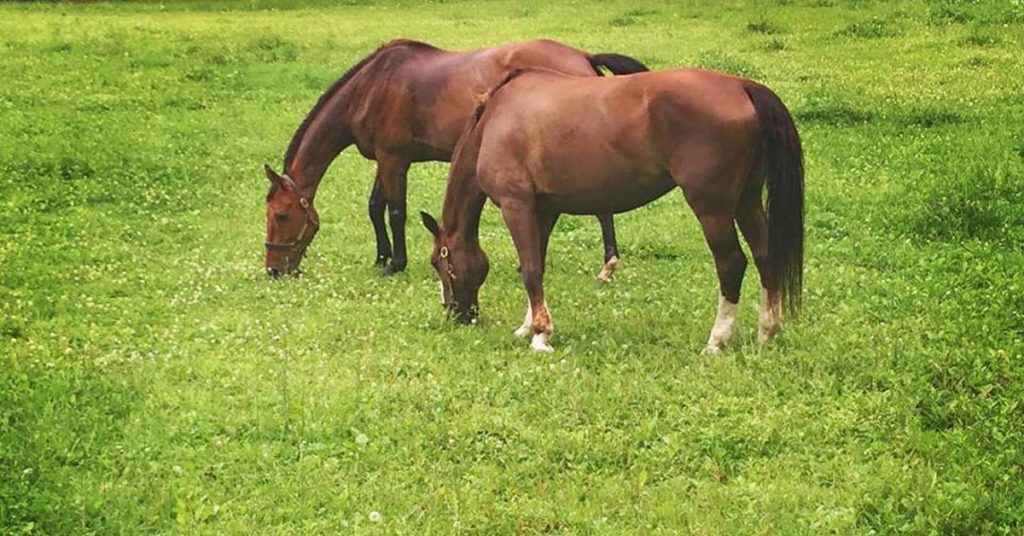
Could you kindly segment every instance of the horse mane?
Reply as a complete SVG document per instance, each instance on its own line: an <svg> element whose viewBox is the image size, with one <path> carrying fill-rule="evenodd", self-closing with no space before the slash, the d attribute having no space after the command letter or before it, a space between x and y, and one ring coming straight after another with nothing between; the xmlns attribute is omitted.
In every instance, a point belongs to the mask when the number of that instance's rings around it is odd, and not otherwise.
<svg viewBox="0 0 1024 536"><path fill-rule="evenodd" d="M471 154L465 161L462 157L462 153L466 151L479 151L479 138L474 138L471 134L480 121L489 101L500 89L523 73L531 71L547 72L562 75L556 71L538 68L518 68L510 71L496 84L485 93L477 95L478 103L470 117L467 121L452 153L451 160L452 165L449 174L449 179L445 196L445 206L449 195L460 182L455 180L466 166L470 169L475 168L476 154ZM445 219L443 214L442 221L452 221Z"/></svg>
<svg viewBox="0 0 1024 536"><path fill-rule="evenodd" d="M331 98L343 87L364 67L378 57L381 53L391 49L404 46L432 50L438 50L433 46L423 42L407 39L397 39L385 43L348 70L339 78L321 95L316 103L302 122L293 136L284 156L284 172L288 173L288 168L297 153L303 137L314 119Z"/></svg>

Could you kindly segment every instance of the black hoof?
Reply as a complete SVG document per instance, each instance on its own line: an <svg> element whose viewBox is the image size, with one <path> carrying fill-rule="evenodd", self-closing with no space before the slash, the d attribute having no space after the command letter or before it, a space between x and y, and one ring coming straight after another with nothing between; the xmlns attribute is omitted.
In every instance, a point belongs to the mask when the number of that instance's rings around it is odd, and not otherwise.
<svg viewBox="0 0 1024 536"><path fill-rule="evenodd" d="M405 270L405 264L397 264L392 262L385 265L381 271L381 275L385 277L389 276L394 275Z"/></svg>
<svg viewBox="0 0 1024 536"><path fill-rule="evenodd" d="M391 256L378 256L373 265L379 268L382 268L386 266Z"/></svg>

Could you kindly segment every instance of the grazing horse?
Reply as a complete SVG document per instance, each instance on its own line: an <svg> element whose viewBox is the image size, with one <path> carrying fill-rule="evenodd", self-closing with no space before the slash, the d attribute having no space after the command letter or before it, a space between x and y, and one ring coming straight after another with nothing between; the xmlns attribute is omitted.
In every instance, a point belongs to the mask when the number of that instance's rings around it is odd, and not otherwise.
<svg viewBox="0 0 1024 536"><path fill-rule="evenodd" d="M721 291L717 314L705 351L716 352L729 343L733 335L741 284L747 261L737 237L737 223L752 251L762 284L758 339L763 344L780 328L782 309L796 316L801 302L803 243L803 167L800 140L788 110L772 91L753 81L703 70L687 69L608 78L574 78L550 71L528 70L511 73L476 110L454 154L440 222L422 212L423 223L435 237L431 261L440 277L445 307L462 322L473 321L479 312L478 293L490 266L478 240L479 219L487 197L498 205L517 249L528 300L526 317L516 335L532 334L532 349L551 352L552 322L542 287L548 238L559 215L621 213L651 202L678 186L697 217L713 257ZM767 215L762 200L762 188L767 182Z"/></svg>
<svg viewBox="0 0 1024 536"><path fill-rule="evenodd" d="M323 94L296 132L284 156L284 172L280 175L265 165L265 172L272 185L267 196L266 269L271 276L295 272L320 225L313 201L319 184L329 165L345 147L355 144L363 157L377 161L376 178L369 199L368 212L376 235L377 249L376 262L387 276L405 269L407 261L405 238L407 173L412 162L448 161L465 124L478 103L477 98L518 67L539 67L578 76L601 76L600 66L620 75L648 70L636 60L617 54L591 55L546 39L469 52L448 52L417 41L397 40L384 45L349 70ZM605 263L598 278L609 280L619 260L611 215L599 216L605 248ZM387 210L395 246L389 241L384 216Z"/></svg>

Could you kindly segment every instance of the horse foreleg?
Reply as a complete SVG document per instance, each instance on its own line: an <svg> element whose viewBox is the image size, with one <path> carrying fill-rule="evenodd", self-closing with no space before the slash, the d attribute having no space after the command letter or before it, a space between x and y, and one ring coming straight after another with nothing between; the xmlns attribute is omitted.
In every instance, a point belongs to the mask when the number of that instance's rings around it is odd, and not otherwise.
<svg viewBox="0 0 1024 536"><path fill-rule="evenodd" d="M528 335L532 332L532 326L533 316L532 307L529 299L528 298L526 311L523 322L514 332L514 337L524 337Z"/></svg>
<svg viewBox="0 0 1024 536"><path fill-rule="evenodd" d="M537 213L537 224L539 236L539 243L541 254L541 263L542 271L546 266L546 256L550 235L559 216L559 213L554 213L539 211ZM522 324L515 330L514 335L517 337L524 337L532 332L533 315L532 308L530 301L528 299L526 313Z"/></svg>
<svg viewBox="0 0 1024 536"><path fill-rule="evenodd" d="M377 155L378 167L378 177L381 183L388 208L389 222L393 237L394 254L390 264L383 266L382 275L391 275L404 270L407 264L405 228L407 216L406 204L407 174L410 162L403 157L388 155Z"/></svg>
<svg viewBox="0 0 1024 536"><path fill-rule="evenodd" d="M601 226L604 249L604 263L597 277L597 279L603 282L611 282L619 262L619 256L613 217L611 214L606 214L597 216Z"/></svg>
<svg viewBox="0 0 1024 536"><path fill-rule="evenodd" d="M511 235L519 257L521 274L529 300L528 314L532 316L529 330L532 334L531 348L538 351L551 352L550 338L553 331L553 324L543 293L543 273L544 269L542 244L540 224L532 202L526 203L510 200L501 202L502 214ZM546 235L551 232L548 228Z"/></svg>
<svg viewBox="0 0 1024 536"><path fill-rule="evenodd" d="M376 248L377 250L375 264L376 266L383 267L392 255L392 250L384 219L384 214L386 205L382 194L379 176L379 171L378 176L375 180L368 202L368 214L374 229L376 240Z"/></svg>

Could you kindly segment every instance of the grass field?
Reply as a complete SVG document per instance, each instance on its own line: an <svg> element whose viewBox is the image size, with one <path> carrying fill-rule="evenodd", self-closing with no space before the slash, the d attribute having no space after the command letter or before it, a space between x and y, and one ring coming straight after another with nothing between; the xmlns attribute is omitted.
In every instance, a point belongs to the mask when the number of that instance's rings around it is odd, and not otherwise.
<svg viewBox="0 0 1024 536"><path fill-rule="evenodd" d="M1018 0L939 1L805 0L734 2L457 2L343 5L255 0L136 4L0 4L0 533L7 534L399 534L581 533L586 534L1022 534L1024 527L1024 4ZM737 346L720 356L700 355L718 301L713 268L697 224L678 193L618 219L623 268L611 286L593 280L601 258L599 229L592 218L562 218L552 240L546 289L556 324L554 355L537 355L510 334L520 321L524 299L511 242L496 210L487 208L481 239L493 262L478 327L453 327L441 314L427 231L411 223L409 272L390 279L378 278L366 205L373 165L348 151L331 168L316 200L324 224L299 279L271 281L262 274L266 161L278 168L291 134L324 89L349 66L387 40L405 36L460 50L537 37L552 37L591 52L625 52L658 69L696 64L752 77L772 87L792 109L803 137L808 174L805 314L763 350L754 344L758 286L748 270ZM435 163L412 168L409 209L438 213L448 165Z"/></svg>

